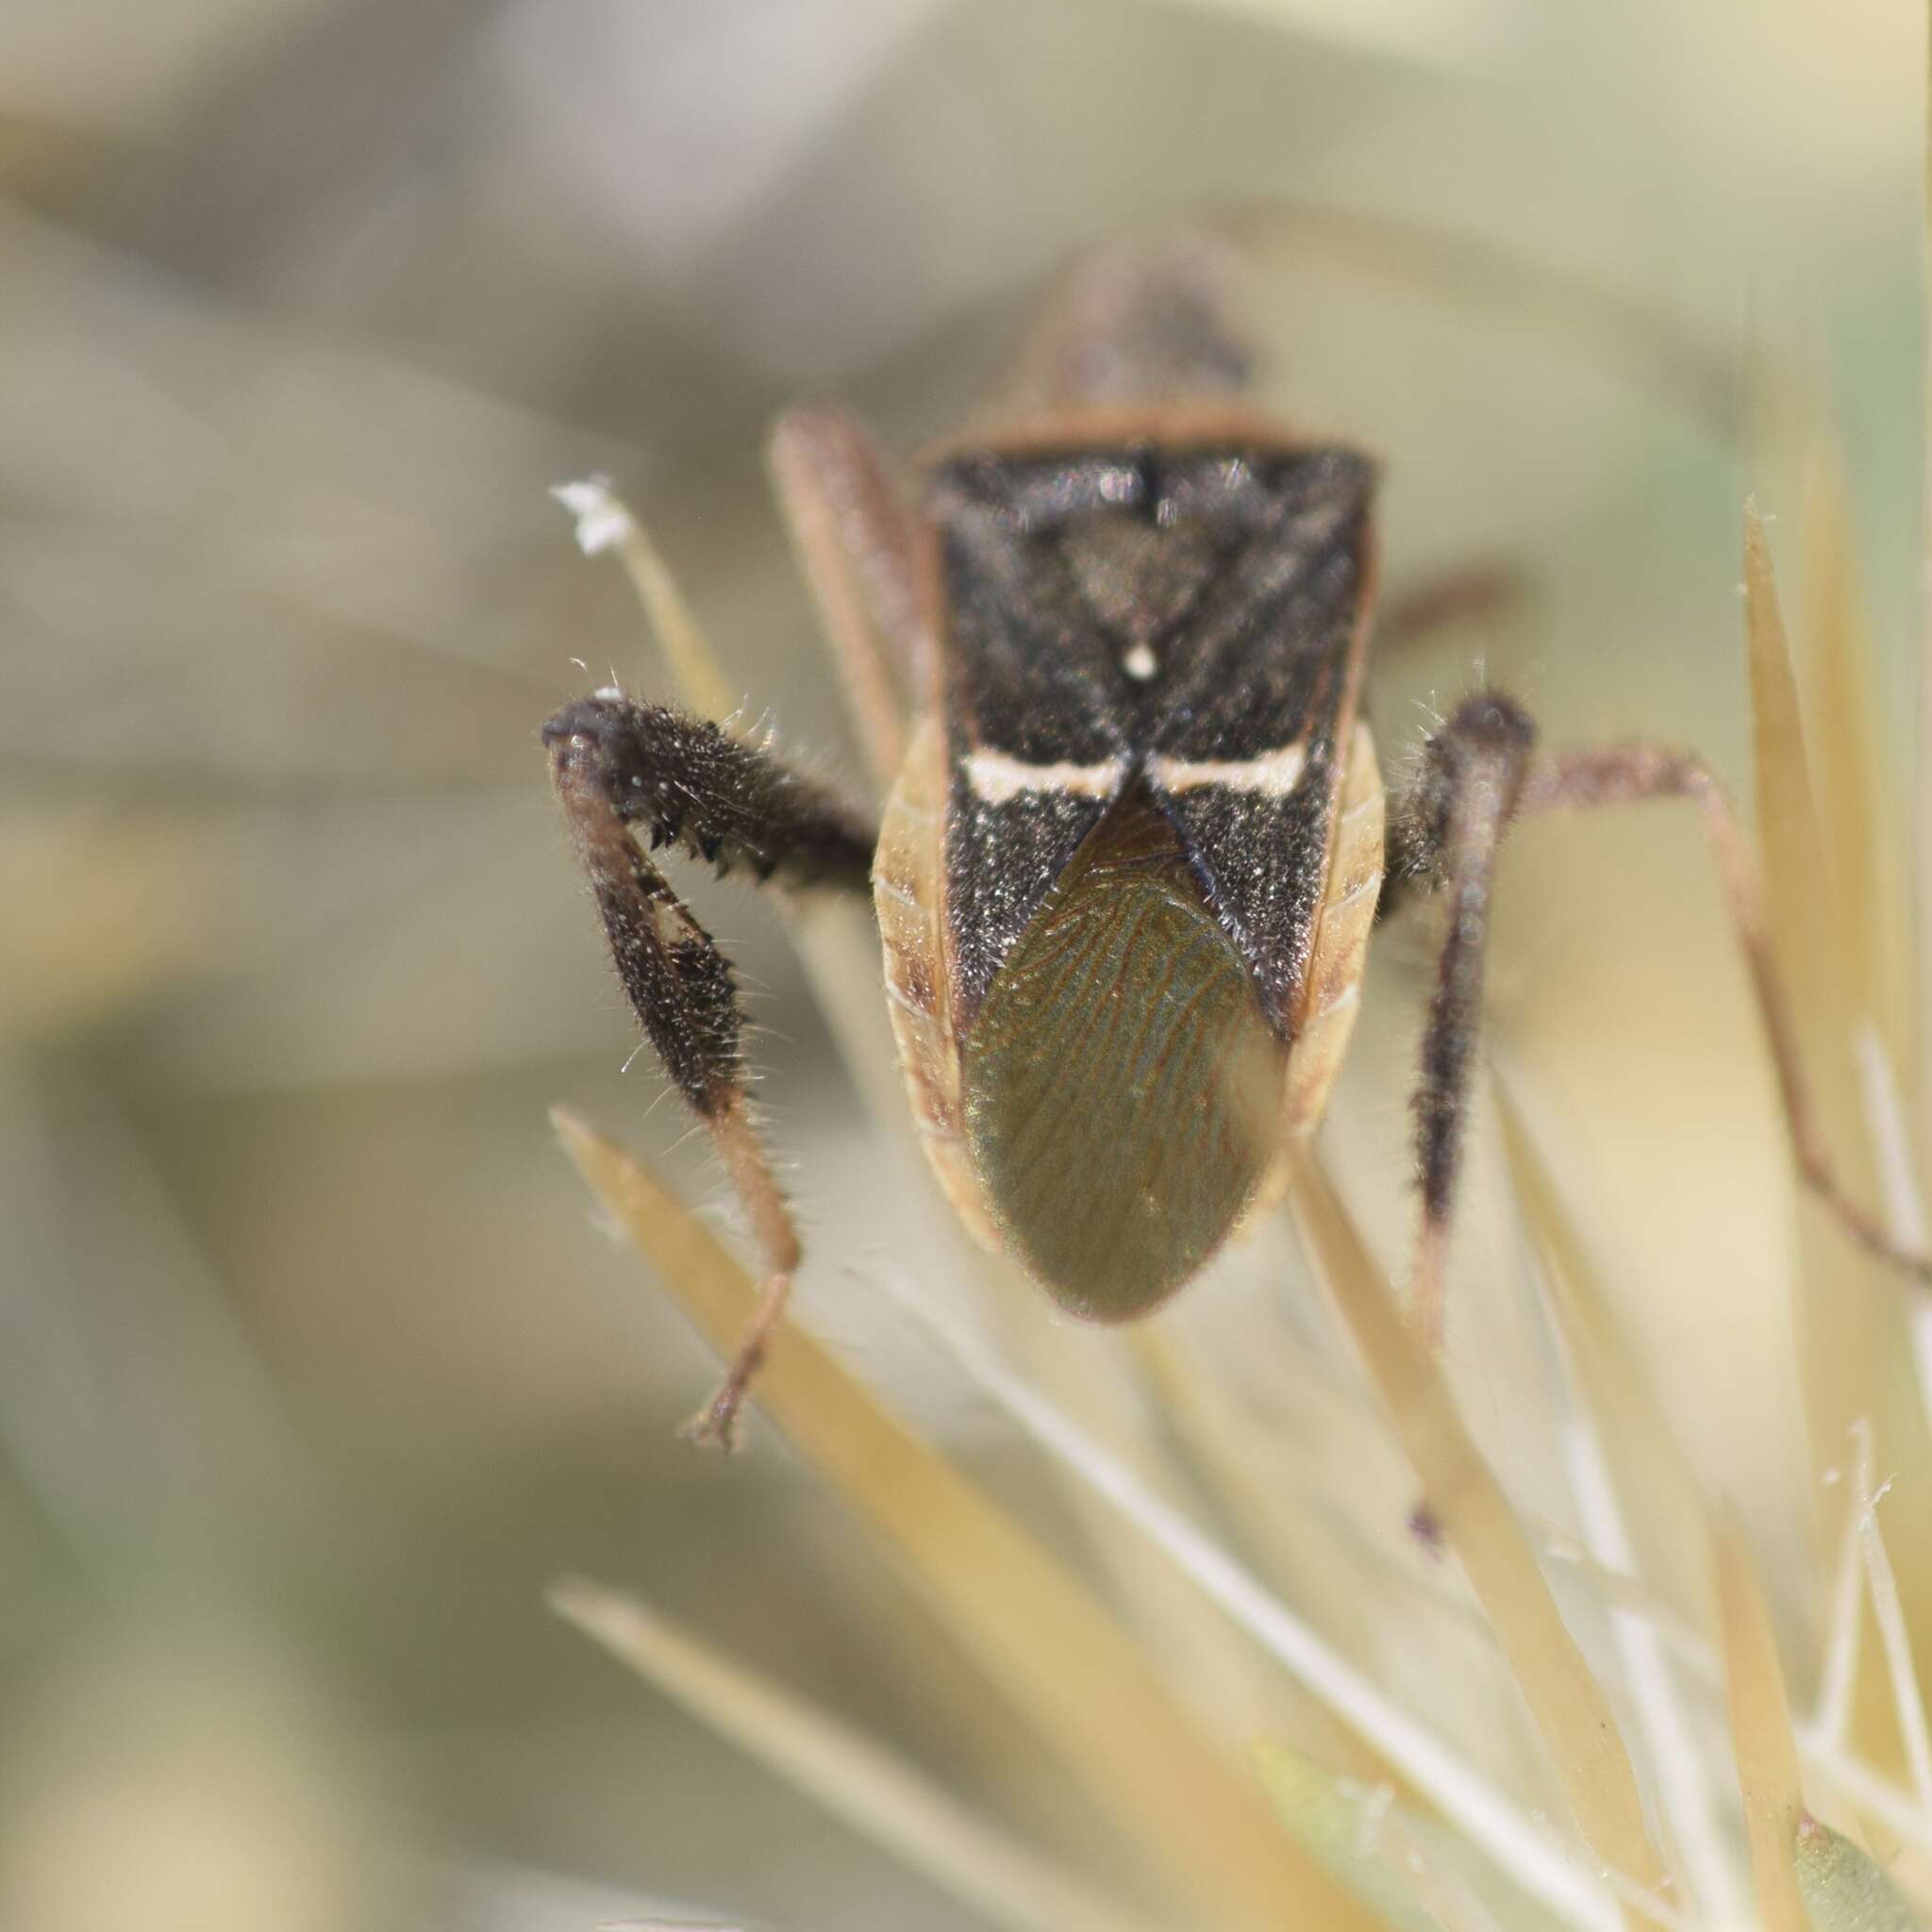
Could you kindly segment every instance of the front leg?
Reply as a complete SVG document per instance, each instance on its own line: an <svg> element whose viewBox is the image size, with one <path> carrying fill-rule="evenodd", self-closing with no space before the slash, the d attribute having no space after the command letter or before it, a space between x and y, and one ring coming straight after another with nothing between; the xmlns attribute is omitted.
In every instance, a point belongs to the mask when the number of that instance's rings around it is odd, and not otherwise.
<svg viewBox="0 0 1932 1932"><path fill-rule="evenodd" d="M731 1447L742 1401L801 1258L797 1232L750 1115L741 1040L743 1018L729 962L636 841L644 834L654 851L675 842L724 872L743 866L764 879L867 891L874 834L826 790L714 724L606 691L565 707L542 729L558 794L596 900L621 981L643 1029L688 1104L709 1132L731 1183L744 1205L767 1271L761 1299L720 1389L690 1426L696 1439Z"/></svg>
<svg viewBox="0 0 1932 1932"><path fill-rule="evenodd" d="M1424 1026L1422 1069L1414 1104L1422 1215L1410 1291L1412 1318L1433 1345L1441 1337L1443 1264L1473 1078L1495 861L1504 832L1517 815L1668 799L1691 801L1702 814L1770 1049L1797 1173L1857 1243L1923 1284L1932 1283L1932 1258L1893 1240L1874 1213L1843 1189L1824 1142L1768 935L1762 887L1748 841L1715 774L1697 758L1668 748L1633 744L1538 753L1529 716L1506 697L1483 694L1466 701L1425 746L1421 776L1392 816L1388 871L1392 878L1441 888L1449 896L1449 923Z"/></svg>

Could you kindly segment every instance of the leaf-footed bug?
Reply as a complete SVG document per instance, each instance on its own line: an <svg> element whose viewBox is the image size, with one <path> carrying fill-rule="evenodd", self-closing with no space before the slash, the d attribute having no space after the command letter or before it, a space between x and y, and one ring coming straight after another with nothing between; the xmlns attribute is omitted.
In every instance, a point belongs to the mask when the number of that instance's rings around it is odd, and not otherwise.
<svg viewBox="0 0 1932 1932"><path fill-rule="evenodd" d="M651 855L674 843L726 871L873 894L901 1070L925 1155L958 1216L984 1244L1012 1256L1065 1310L1109 1323L1155 1309L1286 1188L1295 1146L1317 1127L1357 1016L1369 933L1396 889L1413 883L1447 896L1448 923L1426 1014L1414 1112L1421 1216L1409 1289L1411 1319L1440 1340L1444 1260L1474 1066L1494 867L1507 824L1526 814L1661 798L1691 800L1703 815L1772 1055L1800 1175L1860 1244L1924 1282L1932 1271L1843 1191L1825 1154L1770 950L1754 858L1721 785L1696 757L1642 743L1545 752L1522 707L1492 691L1467 698L1426 742L1417 781L1389 807L1360 695L1375 597L1374 463L1357 448L1299 438L1235 399L1248 361L1184 257L1091 269L1039 340L1057 401L1010 429L955 441L924 455L911 506L863 428L831 408L794 410L774 431L772 471L886 804L878 823L729 728L606 690L563 707L543 728L557 787L630 1002L676 1085L710 1134L748 1216L766 1273L760 1306L693 1435L726 1443L801 1256L796 1232L747 1108L741 1011L727 959L677 897Z"/></svg>

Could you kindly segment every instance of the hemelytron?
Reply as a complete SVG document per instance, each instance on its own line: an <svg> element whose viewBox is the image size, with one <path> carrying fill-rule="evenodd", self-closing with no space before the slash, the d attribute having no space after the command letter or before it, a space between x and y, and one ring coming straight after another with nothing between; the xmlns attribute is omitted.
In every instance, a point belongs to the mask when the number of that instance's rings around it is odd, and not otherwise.
<svg viewBox="0 0 1932 1932"><path fill-rule="evenodd" d="M1356 1021L1370 929L1401 884L1435 889L1450 901L1414 1103L1421 1224L1409 1290L1414 1319L1433 1337L1479 1016L1491 878L1505 828L1520 814L1672 796L1696 803L1712 836L1780 1080L1800 1174L1863 1244L1924 1279L1931 1271L1840 1190L1824 1153L1768 950L1750 851L1714 777L1693 756L1642 744L1544 752L1521 707L1492 691L1468 698L1426 742L1415 785L1387 802L1361 699L1375 593L1374 462L1347 443L1305 439L1228 400L1225 336L1197 329L1195 357L1159 343L1159 387L1201 395L1055 408L1011 431L943 446L918 464L909 499L858 425L827 408L794 412L774 433L773 471L885 798L878 821L728 727L606 691L565 706L543 728L558 789L632 1007L685 1098L711 1131L765 1261L762 1305L696 1433L726 1441L801 1253L747 1107L739 1005L727 959L676 896L652 855L667 845L761 879L872 892L902 1074L927 1157L956 1210L981 1241L1016 1258L1062 1307L1099 1321L1129 1320L1158 1307L1283 1191L1295 1142L1315 1129Z"/></svg>

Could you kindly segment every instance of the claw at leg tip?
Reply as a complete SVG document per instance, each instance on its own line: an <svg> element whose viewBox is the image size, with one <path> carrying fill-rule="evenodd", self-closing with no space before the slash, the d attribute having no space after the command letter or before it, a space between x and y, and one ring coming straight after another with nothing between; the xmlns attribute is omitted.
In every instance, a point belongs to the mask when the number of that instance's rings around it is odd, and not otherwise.
<svg viewBox="0 0 1932 1932"><path fill-rule="evenodd" d="M678 1433L686 1441L702 1449L719 1451L727 1456L739 1454L744 1445L740 1415L741 1391L728 1385L717 1391L708 1403L681 1427Z"/></svg>

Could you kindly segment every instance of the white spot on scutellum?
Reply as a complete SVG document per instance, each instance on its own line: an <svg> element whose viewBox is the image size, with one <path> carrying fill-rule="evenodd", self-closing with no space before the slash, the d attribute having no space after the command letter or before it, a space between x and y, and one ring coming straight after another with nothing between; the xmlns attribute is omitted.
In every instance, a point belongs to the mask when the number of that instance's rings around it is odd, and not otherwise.
<svg viewBox="0 0 1932 1932"><path fill-rule="evenodd" d="M1156 784L1171 794L1207 786L1217 786L1257 796L1286 797L1297 788L1307 766L1305 747L1296 741L1245 760L1189 760L1158 757L1149 760L1148 773Z"/></svg>
<svg viewBox="0 0 1932 1932"><path fill-rule="evenodd" d="M968 754L964 763L968 781L975 796L988 804L1003 804L1024 792L1056 791L1088 796L1108 797L1117 791L1126 773L1126 760L1116 758L1085 764L1067 761L1032 763L995 750L980 749Z"/></svg>
<svg viewBox="0 0 1932 1932"><path fill-rule="evenodd" d="M1129 676L1143 682L1153 677L1158 667L1157 657L1151 647L1144 641L1134 645L1123 658L1123 668Z"/></svg>
<svg viewBox="0 0 1932 1932"><path fill-rule="evenodd" d="M579 481L569 481L553 486L549 493L575 518L575 538L585 555L597 555L624 542L637 528L631 513L613 492L608 476L594 475Z"/></svg>

